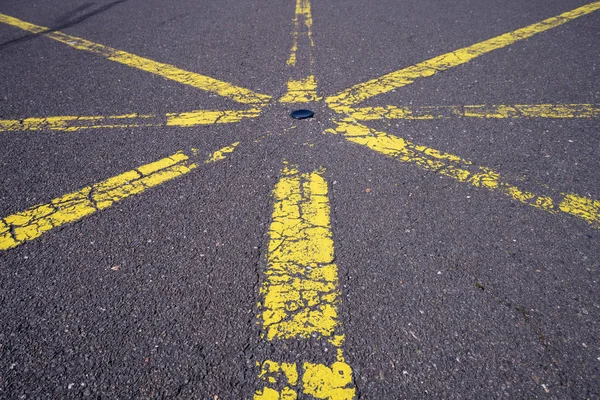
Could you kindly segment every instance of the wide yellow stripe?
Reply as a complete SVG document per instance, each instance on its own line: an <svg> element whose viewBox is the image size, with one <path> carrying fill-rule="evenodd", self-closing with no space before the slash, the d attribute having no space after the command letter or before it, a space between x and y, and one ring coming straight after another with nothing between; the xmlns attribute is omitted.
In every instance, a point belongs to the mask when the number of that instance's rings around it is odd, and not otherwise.
<svg viewBox="0 0 600 400"><path fill-rule="evenodd" d="M245 118L254 118L260 115L261 110L257 108L248 110L198 110L181 113L171 113L161 116L149 114L132 114L109 116L59 116L35 118L26 118L15 120L0 120L0 132L17 131L32 131L47 130L72 132L84 129L149 127L164 126L172 126L189 127L201 125L207 125L239 122Z"/></svg>
<svg viewBox="0 0 600 400"><path fill-rule="evenodd" d="M294 398L301 393L320 399L349 400L355 397L351 367L344 361L341 347L344 340L339 319L338 306L341 300L337 267L334 261L334 244L331 230L328 186L323 176L323 171L301 173L295 168L285 167L273 193L274 200L272 220L269 231L269 239L265 277L260 289L259 318L262 324L264 338L270 341L279 340L326 339L337 351L337 360L329 366L325 364L267 361L259 364L261 371L259 377L266 385L255 394L254 400Z"/></svg>
<svg viewBox="0 0 600 400"><path fill-rule="evenodd" d="M600 9L600 2L594 2L531 25L475 44L455 51L444 54L406 68L390 73L364 83L353 86L333 96L326 98L326 102L334 109L342 111L346 107L359 103L374 96L411 84L417 79L431 76L448 69L468 62L475 58L494 50L499 49L553 28Z"/></svg>
<svg viewBox="0 0 600 400"><path fill-rule="evenodd" d="M390 106L382 107L369 107L353 108L345 110L353 119L363 121L387 119L426 120L456 118L478 118L495 119L518 118L554 118L559 119L582 118L595 118L600 116L600 104L535 104L533 105L491 105L437 106L403 107Z"/></svg>
<svg viewBox="0 0 600 400"><path fill-rule="evenodd" d="M351 142L365 146L377 152L393 158L399 161L414 164L422 168L477 187L499 192L517 201L553 214L562 212L585 220L595 228L600 229L600 201L591 199L572 193L558 193L553 190L545 190L550 194L537 194L521 189L510 183L497 172L489 168L474 165L471 161L421 145L417 145L407 140L382 132L371 129L362 125L349 120L337 122L337 127L334 132L343 134L345 138Z"/></svg>
<svg viewBox="0 0 600 400"><path fill-rule="evenodd" d="M87 216L107 208L128 197L142 193L148 189L184 175L190 172L197 167L196 163L190 162L189 157L180 151L170 156L123 173L103 181L57 198L46 204L41 204L8 216L0 220L0 250L7 250L34 239L51 230L60 226L77 221ZM219 160L224 159L224 155L234 150L227 147L221 153Z"/></svg>
<svg viewBox="0 0 600 400"><path fill-rule="evenodd" d="M70 46L76 49L90 52L104 57L110 60L166 78L188 86L215 93L219 95L241 103L254 104L265 104L270 100L271 96L254 92L248 89L237 86L230 83L196 73L183 70L172 65L155 61L80 38L68 35L58 31L52 31L48 28L32 24L4 14L0 14L0 22L37 34L43 34L47 37Z"/></svg>

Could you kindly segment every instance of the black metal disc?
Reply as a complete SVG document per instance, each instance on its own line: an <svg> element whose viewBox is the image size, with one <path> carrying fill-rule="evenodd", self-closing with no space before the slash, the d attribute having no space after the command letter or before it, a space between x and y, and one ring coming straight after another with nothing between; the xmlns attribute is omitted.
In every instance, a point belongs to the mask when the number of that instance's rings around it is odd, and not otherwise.
<svg viewBox="0 0 600 400"><path fill-rule="evenodd" d="M289 115L293 118L298 119L303 119L312 117L314 114L314 112L310 110L306 109L299 109L294 111Z"/></svg>

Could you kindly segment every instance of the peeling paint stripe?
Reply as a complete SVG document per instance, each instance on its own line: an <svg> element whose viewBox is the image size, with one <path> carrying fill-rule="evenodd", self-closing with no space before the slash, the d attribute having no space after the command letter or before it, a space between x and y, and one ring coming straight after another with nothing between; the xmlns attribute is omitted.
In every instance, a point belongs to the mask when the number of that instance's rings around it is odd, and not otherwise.
<svg viewBox="0 0 600 400"><path fill-rule="evenodd" d="M327 184L322 175L322 171L301 174L294 168L285 168L282 172L282 177L274 189L274 206L272 222L269 230L268 265L260 292L263 299L260 316L263 323L264 335L268 340L281 339L312 338L314 334L327 339L334 336L339 325L337 306L340 300L337 267L333 262L334 255L333 238L330 230L328 192Z"/></svg>
<svg viewBox="0 0 600 400"><path fill-rule="evenodd" d="M172 65L155 61L93 42L57 31L53 31L46 27L35 25L7 15L0 14L0 23L4 23L35 34L42 34L49 38L68 45L72 48L89 52L99 55L113 61L169 79L185 85L208 91L241 103L254 104L265 104L270 100L271 96L254 92L248 89L237 86L230 83L196 73L183 70Z"/></svg>
<svg viewBox="0 0 600 400"><path fill-rule="evenodd" d="M260 115L261 109L252 109L248 110L227 110L223 111L213 110L199 110L181 113L169 113L163 116L159 116L148 114L132 114L109 116L58 116L38 118L27 118L15 120L0 120L0 132L19 131L35 131L46 130L75 132L83 129L152 127L161 126L172 126L189 127L203 125L230 123L238 122L245 118L254 118Z"/></svg>
<svg viewBox="0 0 600 400"><path fill-rule="evenodd" d="M600 230L600 201L571 193L559 193L550 189L551 194L547 195L537 194L521 189L511 184L497 172L489 168L475 165L470 161L448 153L444 153L428 147L415 144L402 138L371 129L363 125L350 121L336 121L337 127L333 132L343 134L345 138L351 142L365 146L377 152L393 158L401 162L412 163L423 169L431 171L477 187L499 192L524 204L543 210L552 214L564 213L585 220L595 228Z"/></svg>
<svg viewBox="0 0 600 400"><path fill-rule="evenodd" d="M318 101L323 99L317 95L317 83L316 79L312 74L306 78L299 80L290 80L287 84L288 88L286 93L279 101L282 103L305 103Z"/></svg>
<svg viewBox="0 0 600 400"><path fill-rule="evenodd" d="M508 119L517 118L551 118L560 119L583 118L596 118L600 116L600 104L535 104L533 105L472 105L456 106L452 105L442 106L399 107L393 106L377 107L347 108L343 110L354 119L361 121L388 119L423 120L462 118Z"/></svg>
<svg viewBox="0 0 600 400"><path fill-rule="evenodd" d="M334 244L331 230L328 186L323 176L324 170L301 174L296 167L286 166L273 192L274 201L272 220L269 232L269 239L265 277L260 289L259 319L262 324L262 337L268 341L283 340L326 339L337 351L337 359L332 365L305 363L301 365L294 362L289 363L267 360L258 364L262 371L259 375L265 386L254 395L255 400L296 398L299 392L318 399L349 400L355 397L351 369L344 359L342 349L344 338L337 308L341 302L337 267L334 261Z"/></svg>
<svg viewBox="0 0 600 400"><path fill-rule="evenodd" d="M351 87L333 96L326 98L326 102L334 109L359 103L367 99L413 83L417 79L431 76L451 68L468 62L484 54L507 46L521 40L529 38L537 34L548 30L600 9L600 2L593 2L572 10L531 25L475 44L431 59L397 71L384 75L380 77Z"/></svg>
<svg viewBox="0 0 600 400"><path fill-rule="evenodd" d="M66 224L78 221L85 217L110 207L120 201L134 195L140 194L151 188L184 175L197 168L197 164L190 161L188 156L181 152L177 152L169 157L147 164L55 199L48 203L37 205L26 210L8 216L0 220L0 251L10 249L39 237L46 232ZM222 149L222 155L232 151L227 148Z"/></svg>

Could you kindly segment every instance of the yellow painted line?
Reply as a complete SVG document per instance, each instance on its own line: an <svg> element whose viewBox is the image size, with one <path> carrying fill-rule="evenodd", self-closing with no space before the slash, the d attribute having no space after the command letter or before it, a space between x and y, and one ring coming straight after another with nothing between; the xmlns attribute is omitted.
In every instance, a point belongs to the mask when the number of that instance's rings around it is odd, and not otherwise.
<svg viewBox="0 0 600 400"><path fill-rule="evenodd" d="M49 38L68 45L72 48L97 54L110 60L172 80L185 85L208 91L241 103L252 104L265 104L270 100L271 96L254 92L248 89L237 86L230 83L196 73L183 70L172 65L155 61L123 51L99 44L77 37L68 35L59 31L52 31L48 28L32 24L4 14L0 14L0 22L37 34L42 34Z"/></svg>
<svg viewBox="0 0 600 400"><path fill-rule="evenodd" d="M59 116L35 118L27 118L15 120L0 120L0 132L21 131L33 131L48 130L74 132L83 129L147 127L166 126L174 126L187 127L238 122L246 118L254 118L260 115L261 109L252 109L248 110L198 110L181 113L169 113L163 116L147 114L132 114L109 116Z"/></svg>
<svg viewBox="0 0 600 400"><path fill-rule="evenodd" d="M188 127L209 124L218 124L239 122L245 118L254 118L259 116L261 111L260 109L251 109L249 110L236 110L216 111L200 110L189 112L174 114L176 113L167 114L167 126L177 126Z"/></svg>
<svg viewBox="0 0 600 400"><path fill-rule="evenodd" d="M177 152L169 157L147 164L55 199L46 204L36 205L24 211L10 215L0 220L0 251L10 249L39 237L43 234L53 229L69 223L75 222L85 217L110 207L120 201L134 195L140 194L151 188L184 175L197 168L197 164L190 161L188 156L181 152ZM221 150L223 155L232 152L227 148Z"/></svg>
<svg viewBox="0 0 600 400"><path fill-rule="evenodd" d="M262 337L269 341L285 340L326 339L337 351L336 359L331 365L306 362L302 363L267 360L258 364L261 370L259 377L265 386L254 395L255 400L296 398L300 392L318 399L347 400L355 398L351 367L344 361L342 349L344 338L337 308L341 301L337 267L334 261L334 244L331 230L328 186L322 170L301 174L296 168L287 167L282 170L282 176L273 191L274 202L272 220L270 227L266 269L260 290L259 319L262 325Z"/></svg>
<svg viewBox="0 0 600 400"><path fill-rule="evenodd" d="M301 103L314 102L323 99L317 95L317 82L314 76L310 74L307 78L299 80L289 80L287 84L288 88L287 92L279 101L283 103Z"/></svg>
<svg viewBox="0 0 600 400"><path fill-rule="evenodd" d="M290 79L287 83L287 92L278 101L282 103L305 103L318 101L322 99L317 93L317 81L313 73L314 59L313 51L315 46L312 34L312 27L313 21L312 17L310 0L297 0L294 19L293 44L290 56L287 61L287 66L296 66L298 58L299 38L306 36L308 43L308 51L309 65L307 73L303 78L297 79Z"/></svg>
<svg viewBox="0 0 600 400"><path fill-rule="evenodd" d="M342 111L346 107L359 103L367 99L413 83L417 79L431 76L451 68L468 62L484 54L507 46L519 41L556 27L600 9L600 2L593 2L556 16L528 26L475 44L452 52L447 53L369 81L355 85L333 96L326 98L326 102L334 109Z"/></svg>
<svg viewBox="0 0 600 400"><path fill-rule="evenodd" d="M398 107L394 106L350 108L345 111L354 119L362 121L389 119L422 120L457 118L476 118L495 119L518 118L554 118L559 119L582 118L595 118L600 116L600 104L535 104L533 105L474 105L456 106L452 105L444 106Z"/></svg>
<svg viewBox="0 0 600 400"><path fill-rule="evenodd" d="M521 189L510 183L497 172L489 168L475 165L470 161L455 155L443 152L424 146L415 144L405 139L372 129L349 120L337 121L337 128L332 132L343 134L345 138L351 142L365 146L377 152L393 158L401 162L414 164L423 169L428 170L477 187L499 192L522 203L545 211L553 214L564 213L585 220L595 228L600 230L600 201L571 193L559 193L550 189L551 194L537 194Z"/></svg>
<svg viewBox="0 0 600 400"><path fill-rule="evenodd" d="M310 0L297 0L296 2L295 15L293 21L294 25L293 38L293 43L289 57L287 61L287 66L295 66L297 60L298 42L301 34L305 34L308 38L311 48L314 48L314 41L312 35L312 27L313 21L312 17ZM313 61L312 56L312 49L310 49L311 65Z"/></svg>

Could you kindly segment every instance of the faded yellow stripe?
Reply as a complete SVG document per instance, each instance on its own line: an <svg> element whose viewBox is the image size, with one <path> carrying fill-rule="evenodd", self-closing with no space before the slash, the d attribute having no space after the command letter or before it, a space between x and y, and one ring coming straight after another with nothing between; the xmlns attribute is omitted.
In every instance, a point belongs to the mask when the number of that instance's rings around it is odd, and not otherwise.
<svg viewBox="0 0 600 400"><path fill-rule="evenodd" d="M248 89L237 86L230 83L196 73L183 70L172 65L155 61L80 38L68 35L58 31L52 31L48 28L32 24L4 14L0 14L0 22L13 26L32 33L40 34L79 50L87 51L104 57L110 60L166 78L188 86L215 93L219 95L241 103L254 104L265 104L270 100L271 96L254 92Z"/></svg>
<svg viewBox="0 0 600 400"><path fill-rule="evenodd" d="M344 111L353 118L362 121L389 119L424 120L458 118L481 118L494 119L517 118L554 118L559 119L582 118L595 118L600 116L600 104L535 104L533 105L474 105L456 106L452 105L442 106L400 107L395 106L350 108Z"/></svg>
<svg viewBox="0 0 600 400"><path fill-rule="evenodd" d="M350 400L355 397L351 368L344 360L341 348L344 340L338 313L340 295L337 266L334 262L334 247L330 221L330 211L327 183L323 177L323 171L301 173L295 168L287 167L282 170L282 176L273 191L274 202L272 220L269 232L269 240L265 278L260 289L259 318L262 322L263 336L266 340L325 339L337 350L337 360L329 366L324 364L266 361L257 365L262 369L259 375L265 386L255 394L254 400L281 399L295 399L300 393L319 399Z"/></svg>
<svg viewBox="0 0 600 400"><path fill-rule="evenodd" d="M27 118L16 120L0 120L0 132L17 131L30 131L49 130L73 132L84 129L148 127L165 126L174 126L189 127L201 125L231 123L238 122L245 118L254 118L260 115L260 109L252 109L250 110L227 110L223 111L213 110L199 110L181 113L169 113L164 116L136 114L132 114L109 116L58 116L38 118Z"/></svg>
<svg viewBox="0 0 600 400"><path fill-rule="evenodd" d="M552 195L542 195L523 190L509 183L497 172L489 168L474 165L471 161L466 160L454 155L412 143L408 140L384 133L350 121L337 122L336 133L342 133L347 140L367 147L377 152L403 162L415 164L421 168L440 174L471 185L502 193L515 200L553 214L562 212L585 220L595 228L600 229L600 201L569 193L557 193L551 189Z"/></svg>
<svg viewBox="0 0 600 400"><path fill-rule="evenodd" d="M380 77L351 87L333 96L326 98L326 102L334 109L339 109L359 103L367 99L413 83L417 79L431 76L448 69L468 62L484 54L504 47L566 23L587 14L594 12L600 8L600 2L594 2L531 25L475 44L431 59L397 71L384 75Z"/></svg>
<svg viewBox="0 0 600 400"><path fill-rule="evenodd" d="M254 118L259 116L261 111L260 109L251 109L249 110L238 110L216 111L199 110L195 111L176 114L172 113L167 115L167 126L181 126L186 127L209 124L217 124L238 122L245 118Z"/></svg>
<svg viewBox="0 0 600 400"><path fill-rule="evenodd" d="M312 35L312 22L313 24L310 0L297 0L296 2L295 15L293 21L294 25L293 38L293 43L287 63L288 66L296 66L299 37L302 33L306 34L309 40L311 48L314 47L314 43ZM311 66L313 61L312 56L312 49L310 53L311 61Z"/></svg>
<svg viewBox="0 0 600 400"><path fill-rule="evenodd" d="M323 99L317 95L317 83L316 79L312 74L306 78L299 80L291 80L287 82L288 89L286 93L279 101L283 103L301 103L314 102Z"/></svg>
<svg viewBox="0 0 600 400"><path fill-rule="evenodd" d="M178 152L170 156L134 169L55 199L46 204L41 204L8 216L0 220L0 250L7 250L34 239L51 230L60 226L77 221L96 212L103 210L128 197L142 193L146 190L186 174L196 168L197 164L190 161L187 155ZM229 153L234 149L222 148L222 156L218 159L223 159L225 154Z"/></svg>

